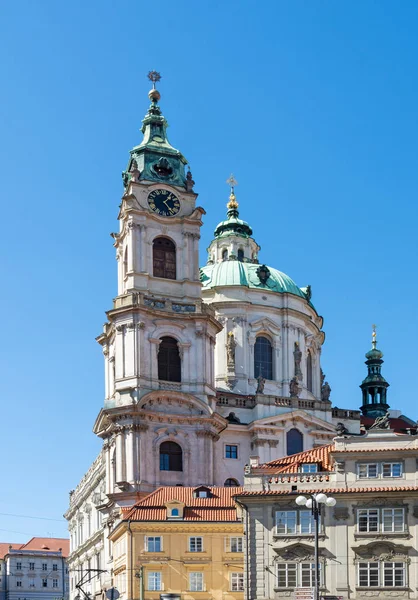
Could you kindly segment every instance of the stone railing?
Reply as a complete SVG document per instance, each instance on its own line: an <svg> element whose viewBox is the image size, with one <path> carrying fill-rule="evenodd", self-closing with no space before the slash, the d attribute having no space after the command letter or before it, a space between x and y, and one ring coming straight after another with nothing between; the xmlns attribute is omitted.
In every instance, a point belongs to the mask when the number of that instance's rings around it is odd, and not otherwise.
<svg viewBox="0 0 418 600"><path fill-rule="evenodd" d="M232 397L221 395L217 396L217 404L220 406L225 406L239 408L253 408L255 405L255 398L251 396L244 397Z"/></svg>
<svg viewBox="0 0 418 600"><path fill-rule="evenodd" d="M181 391L182 386L181 382L176 382L159 380L159 389L164 390L177 391Z"/></svg>
<svg viewBox="0 0 418 600"><path fill-rule="evenodd" d="M357 410L349 410L337 408L333 408L332 411L332 418L347 419L360 420L360 418L361 412Z"/></svg>
<svg viewBox="0 0 418 600"><path fill-rule="evenodd" d="M329 482L333 473L333 472L302 473L301 473L300 472L296 473L286 473L271 475L263 475L263 483L271 485L274 484L300 484L298 483L311 484Z"/></svg>
<svg viewBox="0 0 418 600"><path fill-rule="evenodd" d="M202 303L199 301L195 303L184 303L174 302L169 298L157 298L153 296L149 296L135 291L134 293L116 297L114 300L114 309L137 306L142 306L149 307L154 309L178 313L202 313ZM203 312L210 312L206 306Z"/></svg>

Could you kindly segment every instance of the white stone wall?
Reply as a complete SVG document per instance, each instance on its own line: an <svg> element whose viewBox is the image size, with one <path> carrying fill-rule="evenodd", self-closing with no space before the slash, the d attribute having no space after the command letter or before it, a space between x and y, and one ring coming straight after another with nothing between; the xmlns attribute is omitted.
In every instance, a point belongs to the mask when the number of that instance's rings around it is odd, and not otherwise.
<svg viewBox="0 0 418 600"><path fill-rule="evenodd" d="M68 598L69 588L69 576L66 562L60 552L32 551L24 550L13 550L6 556L6 560L1 572L3 595L8 600L16 600L24 598L28 600L43 600L60 598ZM3 577L5 581L3 586Z"/></svg>

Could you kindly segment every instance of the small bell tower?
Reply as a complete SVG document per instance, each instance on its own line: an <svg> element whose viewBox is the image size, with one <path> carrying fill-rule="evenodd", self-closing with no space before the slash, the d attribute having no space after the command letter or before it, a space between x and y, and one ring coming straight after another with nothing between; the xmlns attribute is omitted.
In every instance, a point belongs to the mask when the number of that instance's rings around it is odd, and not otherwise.
<svg viewBox="0 0 418 600"><path fill-rule="evenodd" d="M377 347L376 332L376 326L373 324L372 335L372 349L366 353L366 359L365 363L368 369L368 374L360 386L363 393L363 402L360 408L363 415L375 418L385 415L390 406L387 403L387 389L390 385L381 374L381 366L384 361L382 360L383 354Z"/></svg>

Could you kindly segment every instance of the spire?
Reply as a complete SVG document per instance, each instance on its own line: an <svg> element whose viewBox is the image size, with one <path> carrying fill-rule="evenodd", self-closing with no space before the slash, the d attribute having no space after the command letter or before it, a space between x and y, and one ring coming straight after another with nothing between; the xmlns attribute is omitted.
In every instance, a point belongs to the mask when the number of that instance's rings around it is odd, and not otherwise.
<svg viewBox="0 0 418 600"><path fill-rule="evenodd" d="M238 202L235 193L235 188L238 184L232 173L226 181L230 188L229 200L227 204L227 219L218 224L214 233L215 237L237 234L246 237L252 236L252 229L248 223L240 219L239 220Z"/></svg>
<svg viewBox="0 0 418 600"><path fill-rule="evenodd" d="M137 181L145 180L165 183L186 188L190 192L190 185L186 185L185 168L187 162L183 155L170 144L167 135L168 124L162 113L159 104L161 95L155 85L161 80L161 75L156 71L149 71L148 78L152 83L152 88L148 94L151 103L143 120L141 131L143 135L143 141L131 150L127 169L122 174L125 188L131 180Z"/></svg>
<svg viewBox="0 0 418 600"><path fill-rule="evenodd" d="M385 415L390 406L387 403L387 389L390 385L381 374L381 366L384 361L382 360L383 354L377 347L376 330L376 325L372 325L372 347L365 355L366 359L365 363L368 368L368 374L360 386L363 393L363 402L361 408L363 415L375 418Z"/></svg>

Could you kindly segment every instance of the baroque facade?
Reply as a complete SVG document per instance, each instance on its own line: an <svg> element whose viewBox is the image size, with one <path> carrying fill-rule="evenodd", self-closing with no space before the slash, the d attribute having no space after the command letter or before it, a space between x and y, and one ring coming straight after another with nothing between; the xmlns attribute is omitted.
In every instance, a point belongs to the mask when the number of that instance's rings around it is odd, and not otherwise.
<svg viewBox="0 0 418 600"><path fill-rule="evenodd" d="M418 528L418 439L416 435L398 434L384 427L390 423L385 417L381 417L376 426L361 436L343 435L336 437L331 444L262 465L253 464L247 471L243 493L236 496L245 513L248 560L246 570L247 598L276 599L293 596L297 587L314 587L314 525L311 511L295 503L297 496L324 493L337 501L333 508L324 506L320 516L319 542L320 584L321 596L338 596L356 599L370 597L388 598L395 597L416 598L418 586L416 555Z"/></svg>
<svg viewBox="0 0 418 600"><path fill-rule="evenodd" d="M330 399L330 388L321 369L322 319L312 302L311 286L301 288L287 275L260 262L260 245L254 240L251 226L240 218L234 180L231 176L226 218L217 226L205 266L199 269L199 234L205 210L199 206L190 169L184 156L168 142L167 125L159 104L160 95L155 86L159 74L152 73L153 87L149 94L151 103L143 122L141 143L131 150L127 168L123 173L124 192L119 213L119 231L112 234L118 265L118 292L98 340L103 350L105 366L105 400L94 425L94 433L103 440L101 453L71 495L67 515L71 537L71 595L76 596L80 574L93 573L92 594L98 596L113 583L111 533L123 510L160 486L237 486L243 483L243 471L253 454L263 463L331 442L338 427L355 434L360 432L360 411L333 408Z"/></svg>

